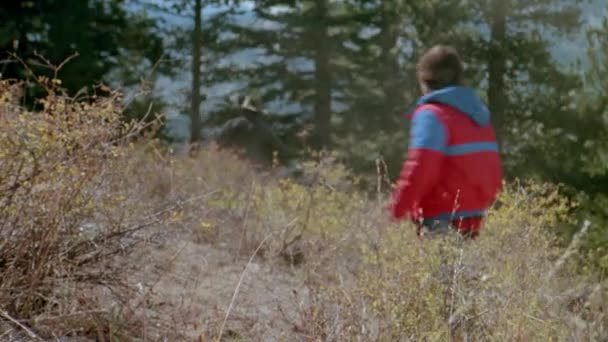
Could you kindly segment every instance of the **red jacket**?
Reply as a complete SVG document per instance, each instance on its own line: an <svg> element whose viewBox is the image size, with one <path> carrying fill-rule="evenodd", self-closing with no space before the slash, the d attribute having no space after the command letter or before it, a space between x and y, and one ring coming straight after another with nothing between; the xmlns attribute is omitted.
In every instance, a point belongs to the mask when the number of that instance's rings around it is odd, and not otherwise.
<svg viewBox="0 0 608 342"><path fill-rule="evenodd" d="M409 218L419 223L437 220L453 221L459 219L484 217L487 210L494 200L501 187L503 174L494 130L491 124L489 111L476 94L469 88L459 86L444 88L430 93L420 99L414 112L411 116L410 143L407 158L393 194L393 200L390 207L394 219Z"/></svg>

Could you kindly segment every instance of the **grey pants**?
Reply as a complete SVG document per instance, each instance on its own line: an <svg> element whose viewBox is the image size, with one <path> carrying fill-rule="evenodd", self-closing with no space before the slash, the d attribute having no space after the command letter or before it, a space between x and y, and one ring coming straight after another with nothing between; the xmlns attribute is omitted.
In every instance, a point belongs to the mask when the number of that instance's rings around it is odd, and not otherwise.
<svg viewBox="0 0 608 342"><path fill-rule="evenodd" d="M427 236L429 237L446 235L452 232L457 232L458 230L454 224L450 221L444 220L435 220L431 221L429 220L423 222L419 227L418 231L418 235L423 236ZM474 239L478 236L478 231L459 231L462 237L466 239Z"/></svg>
<svg viewBox="0 0 608 342"><path fill-rule="evenodd" d="M423 222L420 228L425 235L441 235L449 233L453 228L450 222L445 220L436 220L432 221L427 221Z"/></svg>

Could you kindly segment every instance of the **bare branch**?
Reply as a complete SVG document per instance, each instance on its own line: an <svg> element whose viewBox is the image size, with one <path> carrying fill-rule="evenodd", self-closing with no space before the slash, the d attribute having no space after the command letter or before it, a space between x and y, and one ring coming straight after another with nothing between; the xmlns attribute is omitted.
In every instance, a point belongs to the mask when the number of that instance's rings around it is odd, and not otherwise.
<svg viewBox="0 0 608 342"><path fill-rule="evenodd" d="M54 79L55 78L57 78L58 72L69 62L73 59L78 57L80 53L76 52L75 53L68 57L61 63L55 69Z"/></svg>
<svg viewBox="0 0 608 342"><path fill-rule="evenodd" d="M44 340L27 327L14 318L10 316L7 312L1 309L0 310L0 315L14 324L27 333L30 338L33 338L40 341L44 341Z"/></svg>

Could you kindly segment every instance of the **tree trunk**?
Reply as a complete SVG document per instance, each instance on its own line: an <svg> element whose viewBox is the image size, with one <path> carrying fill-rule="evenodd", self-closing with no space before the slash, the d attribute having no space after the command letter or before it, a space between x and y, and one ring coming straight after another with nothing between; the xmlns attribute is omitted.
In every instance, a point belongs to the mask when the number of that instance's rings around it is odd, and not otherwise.
<svg viewBox="0 0 608 342"><path fill-rule="evenodd" d="M192 33L192 78L191 101L190 115L191 121L191 136L190 141L195 142L199 141L201 137L201 130L202 128L200 112L201 98L201 92L202 42L202 0L195 0L195 8L194 25Z"/></svg>
<svg viewBox="0 0 608 342"><path fill-rule="evenodd" d="M327 5L326 0L316 0L318 19L315 30L315 42L316 46L315 57L315 109L316 148L321 149L328 148L331 144L331 84L332 80L330 70L330 49L327 19Z"/></svg>
<svg viewBox="0 0 608 342"><path fill-rule="evenodd" d="M507 60L504 48L506 39L506 33L507 27L506 22L508 7L508 1L504 0L497 0L493 2L493 8L491 11L489 20L490 26L490 46L488 54L488 105L493 117L493 123L500 136L506 127L506 119L505 115L508 102L505 87L505 77L507 70Z"/></svg>
<svg viewBox="0 0 608 342"><path fill-rule="evenodd" d="M402 83L400 79L400 66L398 60L397 48L399 36L399 23L400 16L396 16L393 12L395 10L388 5L388 1L383 10L382 41L382 55L381 59L383 66L383 92L386 98L383 107L383 115L379 116L384 124L394 125L396 119L400 119L400 113L405 106L403 98L406 90L402 88ZM385 120L387 115L390 120Z"/></svg>

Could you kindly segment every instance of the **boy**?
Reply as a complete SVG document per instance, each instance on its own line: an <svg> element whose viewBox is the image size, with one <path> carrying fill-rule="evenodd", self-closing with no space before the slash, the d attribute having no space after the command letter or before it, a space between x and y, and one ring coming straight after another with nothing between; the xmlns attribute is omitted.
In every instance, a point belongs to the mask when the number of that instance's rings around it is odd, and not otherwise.
<svg viewBox="0 0 608 342"><path fill-rule="evenodd" d="M502 168L494 130L491 124L489 111L472 89L462 85L464 67L456 50L450 47L438 45L432 48L421 57L417 66L418 82L423 95L418 101L416 109L411 115L410 143L407 157L394 192L390 207L392 216L396 220L409 218L417 224L419 235L447 232L452 227L470 239L477 238L482 221L488 208L494 201L502 183Z"/></svg>

